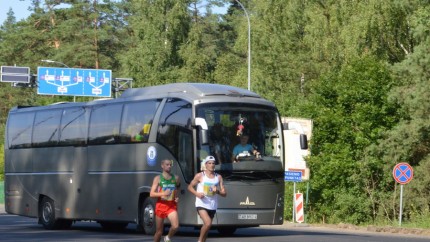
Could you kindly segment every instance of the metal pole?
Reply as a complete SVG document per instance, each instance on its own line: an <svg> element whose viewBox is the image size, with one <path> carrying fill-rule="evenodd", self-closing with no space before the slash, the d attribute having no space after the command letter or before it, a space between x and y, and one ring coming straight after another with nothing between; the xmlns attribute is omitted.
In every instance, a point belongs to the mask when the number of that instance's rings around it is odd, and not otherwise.
<svg viewBox="0 0 430 242"><path fill-rule="evenodd" d="M294 182L293 193L293 209L292 216L293 214L292 218L292 222L295 223L295 200L296 186L296 182Z"/></svg>
<svg viewBox="0 0 430 242"><path fill-rule="evenodd" d="M308 200L309 196L309 192L310 188L309 181L307 183L306 195L306 199L305 208L307 209L309 198ZM307 212L304 217L306 223L307 219L306 221Z"/></svg>
<svg viewBox="0 0 430 242"><path fill-rule="evenodd" d="M399 220L399 226L401 226L402 220L402 211L403 207L402 203L403 193L403 183L400 187L400 205Z"/></svg>
<svg viewBox="0 0 430 242"><path fill-rule="evenodd" d="M68 68L71 68L65 64L64 63L52 60L40 60L43 62L50 63L54 63L62 65Z"/></svg>
<svg viewBox="0 0 430 242"><path fill-rule="evenodd" d="M244 11L247 18L248 26L248 90L251 90L251 30L250 19L247 11L243 5L242 4L242 3L237 0L235 0L241 7Z"/></svg>

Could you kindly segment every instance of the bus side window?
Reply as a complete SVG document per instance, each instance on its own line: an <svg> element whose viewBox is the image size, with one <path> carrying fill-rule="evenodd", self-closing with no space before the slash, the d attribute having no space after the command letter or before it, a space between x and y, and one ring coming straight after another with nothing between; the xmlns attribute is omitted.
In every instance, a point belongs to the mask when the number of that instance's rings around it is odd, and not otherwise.
<svg viewBox="0 0 430 242"><path fill-rule="evenodd" d="M120 143L137 142L148 142L149 134L154 116L158 107L161 101L156 99L147 101L127 103L124 105L124 109L122 119L120 133Z"/></svg>
<svg viewBox="0 0 430 242"><path fill-rule="evenodd" d="M9 148L13 149L14 148L29 148L31 145L31 137L33 125L33 122L35 114L32 112L27 112L29 113L11 114L8 120L8 139L7 137Z"/></svg>
<svg viewBox="0 0 430 242"><path fill-rule="evenodd" d="M56 109L57 110L37 111L33 129L32 142L33 147L42 147L55 146L58 144L60 121L62 110Z"/></svg>
<svg viewBox="0 0 430 242"><path fill-rule="evenodd" d="M122 108L122 104L114 104L116 105L102 106L98 106L93 109L90 120L89 139L89 144L93 145L96 144L110 144L114 143L119 142L119 136L118 132L120 124L120 120Z"/></svg>
<svg viewBox="0 0 430 242"><path fill-rule="evenodd" d="M88 113L85 108L79 107L81 108L68 108L63 110L63 115L61 120L61 124L59 145L65 145L63 146L72 145L76 145L78 146L86 144L88 128Z"/></svg>

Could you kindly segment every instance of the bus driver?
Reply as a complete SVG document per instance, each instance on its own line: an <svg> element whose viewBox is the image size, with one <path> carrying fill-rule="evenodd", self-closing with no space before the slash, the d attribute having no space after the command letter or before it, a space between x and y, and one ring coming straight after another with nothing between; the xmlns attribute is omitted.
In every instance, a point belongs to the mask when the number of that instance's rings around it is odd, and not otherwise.
<svg viewBox="0 0 430 242"><path fill-rule="evenodd" d="M250 144L248 144L249 136L250 135L243 133L240 137L240 143L236 145L233 149L232 161L235 162L239 162L239 158L242 157L247 157L253 155L257 158L259 158L260 153Z"/></svg>

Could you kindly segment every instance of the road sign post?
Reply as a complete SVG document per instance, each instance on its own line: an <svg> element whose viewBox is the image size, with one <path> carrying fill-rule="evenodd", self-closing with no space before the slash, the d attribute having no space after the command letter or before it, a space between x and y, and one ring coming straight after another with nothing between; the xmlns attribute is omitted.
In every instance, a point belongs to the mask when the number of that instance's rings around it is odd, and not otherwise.
<svg viewBox="0 0 430 242"><path fill-rule="evenodd" d="M412 180L413 176L413 168L407 163L399 163L394 167L393 172L393 176L396 182L400 184L401 184L400 189L400 195L399 222L399 226L401 226L402 218L402 213L403 205L402 201L403 195L403 185L408 183Z"/></svg>

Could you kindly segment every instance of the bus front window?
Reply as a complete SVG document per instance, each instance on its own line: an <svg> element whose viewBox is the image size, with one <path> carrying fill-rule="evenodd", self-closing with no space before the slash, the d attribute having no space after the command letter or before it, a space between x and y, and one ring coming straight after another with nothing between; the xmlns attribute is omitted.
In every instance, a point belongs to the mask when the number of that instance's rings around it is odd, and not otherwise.
<svg viewBox="0 0 430 242"><path fill-rule="evenodd" d="M200 105L196 108L197 118L201 118L206 121L208 128L209 139L207 143L201 143L198 152L201 161L208 155L213 155L216 159L218 170L241 171L272 171L278 171L282 169L281 151L282 147L280 142L282 133L278 114L275 108L258 105L233 103L218 103L216 104L204 104Z"/></svg>

